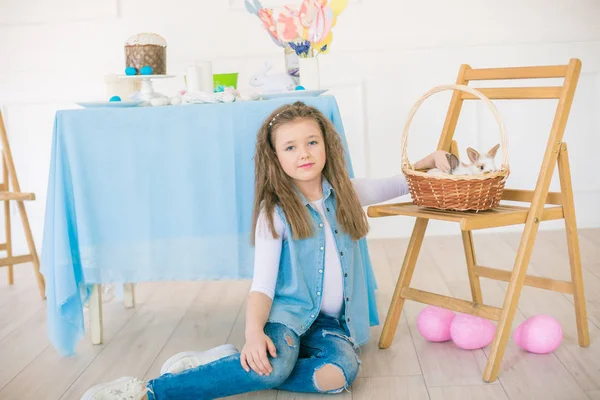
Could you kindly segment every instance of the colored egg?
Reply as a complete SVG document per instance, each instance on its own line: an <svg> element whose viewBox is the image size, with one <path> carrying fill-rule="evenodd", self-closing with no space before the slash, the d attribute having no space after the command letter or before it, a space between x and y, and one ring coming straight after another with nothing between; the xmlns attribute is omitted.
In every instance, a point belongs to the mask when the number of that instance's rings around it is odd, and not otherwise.
<svg viewBox="0 0 600 400"><path fill-rule="evenodd" d="M450 328L451 323L456 315L453 311L434 306L428 306L419 313L417 320L417 328L420 334L427 340L433 342L443 342L451 339Z"/></svg>
<svg viewBox="0 0 600 400"><path fill-rule="evenodd" d="M127 67L125 70L125 74L129 76L135 75L137 74L137 70L133 67Z"/></svg>
<svg viewBox="0 0 600 400"><path fill-rule="evenodd" d="M143 75L151 75L153 71L152 67L150 66L144 66L140 69L140 73Z"/></svg>
<svg viewBox="0 0 600 400"><path fill-rule="evenodd" d="M535 315L525 321L518 326L513 336L515 341L519 347L531 353L544 354L552 352L561 344L563 337L562 329L560 323L553 317L546 315Z"/></svg>
<svg viewBox="0 0 600 400"><path fill-rule="evenodd" d="M450 327L450 334L453 341L459 348L469 350L480 349L490 344L494 338L496 327L492 322L486 319L466 314L458 314L453 320Z"/></svg>

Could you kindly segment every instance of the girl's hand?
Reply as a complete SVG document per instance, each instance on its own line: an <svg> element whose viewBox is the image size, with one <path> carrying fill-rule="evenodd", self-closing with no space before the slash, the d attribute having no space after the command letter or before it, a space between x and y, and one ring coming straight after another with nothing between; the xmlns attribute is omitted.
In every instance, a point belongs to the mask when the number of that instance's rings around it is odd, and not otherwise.
<svg viewBox="0 0 600 400"><path fill-rule="evenodd" d="M271 339L263 332L257 332L246 335L246 342L241 352L240 358L241 366L249 373L250 368L260 375L269 375L272 371L272 367L267 357L267 350L272 357L276 357L276 349L274 344Z"/></svg>
<svg viewBox="0 0 600 400"><path fill-rule="evenodd" d="M448 154L447 152L442 150L439 150L433 153L433 155L434 166L445 173L449 173L451 168L446 155Z"/></svg>

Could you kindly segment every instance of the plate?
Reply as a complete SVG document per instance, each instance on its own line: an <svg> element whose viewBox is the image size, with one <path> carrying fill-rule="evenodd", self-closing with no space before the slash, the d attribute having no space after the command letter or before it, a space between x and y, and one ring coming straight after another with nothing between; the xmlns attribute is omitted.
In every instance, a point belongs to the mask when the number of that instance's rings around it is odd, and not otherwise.
<svg viewBox="0 0 600 400"><path fill-rule="evenodd" d="M155 79L172 78L176 76L174 75L154 75L150 74L152 75L118 75L118 78L125 79L144 79L146 80L151 79Z"/></svg>
<svg viewBox="0 0 600 400"><path fill-rule="evenodd" d="M92 108L111 107L115 108L134 107L138 106L144 102L142 101L112 101L114 102L106 101L93 101L91 102L76 102L75 104L79 105L86 108Z"/></svg>
<svg viewBox="0 0 600 400"><path fill-rule="evenodd" d="M264 93L260 94L260 97L265 100L280 98L297 97L316 97L328 91L326 88L322 90L298 90L282 92L274 93Z"/></svg>

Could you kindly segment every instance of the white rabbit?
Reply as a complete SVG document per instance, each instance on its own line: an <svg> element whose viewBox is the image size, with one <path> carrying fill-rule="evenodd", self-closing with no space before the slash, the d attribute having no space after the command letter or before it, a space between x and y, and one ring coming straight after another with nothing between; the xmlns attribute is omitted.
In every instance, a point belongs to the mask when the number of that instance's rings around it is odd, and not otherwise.
<svg viewBox="0 0 600 400"><path fill-rule="evenodd" d="M494 158L500 145L499 143L493 147L483 156L478 152L472 148L468 148L467 151L468 156L472 163L467 167L475 174L482 174L497 171L497 169Z"/></svg>
<svg viewBox="0 0 600 400"><path fill-rule="evenodd" d="M475 149L468 147L467 152L468 156L472 163L470 164L465 164L459 161L459 160L455 155L451 154L446 155L451 168L449 174L454 175L474 175L487 173L496 171L497 169L494 158L500 145L498 144L493 147L483 156ZM439 169L435 168L428 171L429 174L436 175L446 174Z"/></svg>
<svg viewBox="0 0 600 400"><path fill-rule="evenodd" d="M266 61L264 68L260 71L254 74L250 80L250 85L259 88L262 93L268 93L290 91L295 89L296 83L290 75L286 73L266 74L272 68L272 64Z"/></svg>

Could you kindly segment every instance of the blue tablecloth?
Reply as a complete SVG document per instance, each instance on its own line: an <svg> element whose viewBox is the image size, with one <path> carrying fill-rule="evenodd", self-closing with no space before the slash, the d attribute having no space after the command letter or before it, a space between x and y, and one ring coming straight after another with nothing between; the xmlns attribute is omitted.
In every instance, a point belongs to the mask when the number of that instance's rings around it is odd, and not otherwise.
<svg viewBox="0 0 600 400"><path fill-rule="evenodd" d="M279 99L267 101L159 107L125 108L104 108L58 111L55 117L41 262L46 285L49 338L60 354L71 354L84 333L83 305L88 298L92 284L152 281L203 280L252 278L253 250L249 242L252 212L254 171L253 159L256 134L263 120L276 108L295 99ZM346 143L340 114L334 96L301 99L318 108L331 119ZM371 290L375 287L372 269L367 261ZM361 245L364 255L368 259L366 243L363 238ZM349 171L352 175L351 163L348 158Z"/></svg>

